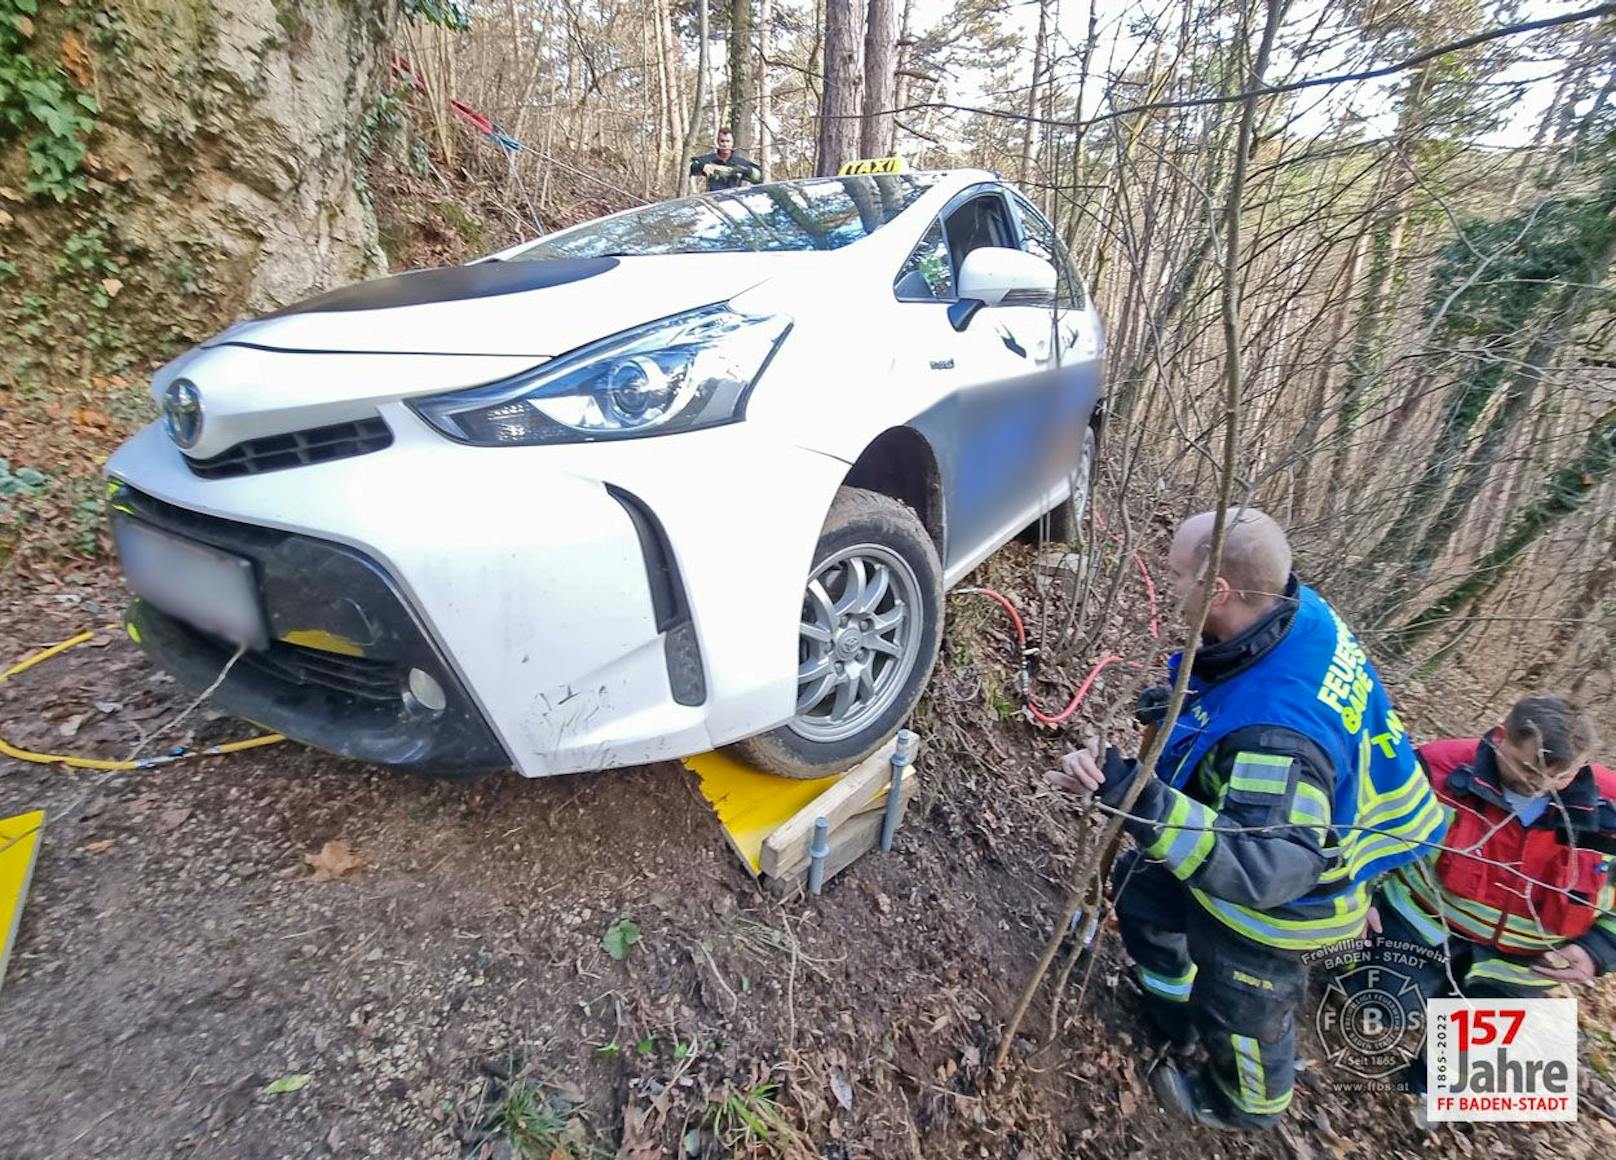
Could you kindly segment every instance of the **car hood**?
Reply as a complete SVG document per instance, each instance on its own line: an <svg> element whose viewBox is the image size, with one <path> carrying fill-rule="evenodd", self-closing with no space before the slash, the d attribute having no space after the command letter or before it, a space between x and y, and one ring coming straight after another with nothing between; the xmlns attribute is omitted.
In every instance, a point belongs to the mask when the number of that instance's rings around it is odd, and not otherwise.
<svg viewBox="0 0 1616 1160"><path fill-rule="evenodd" d="M202 344L203 349L232 344L282 351L349 353L509 356L540 359L557 356L583 344L639 324L728 299L818 255L749 252L528 261L496 261L403 274L346 287L236 325Z"/></svg>

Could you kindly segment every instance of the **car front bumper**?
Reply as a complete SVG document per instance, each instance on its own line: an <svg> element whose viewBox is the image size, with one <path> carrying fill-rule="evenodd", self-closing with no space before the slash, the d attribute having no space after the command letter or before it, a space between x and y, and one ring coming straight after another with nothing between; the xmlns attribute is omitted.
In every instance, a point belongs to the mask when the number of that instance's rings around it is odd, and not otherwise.
<svg viewBox="0 0 1616 1160"><path fill-rule="evenodd" d="M511 765L530 777L684 757L776 726L794 711L796 619L818 529L846 467L836 459L746 436L741 425L674 438L563 448L473 448L447 442L397 403L381 409L396 438L390 448L348 459L228 479L199 479L155 424L127 443L108 465L114 483L127 489L120 514L251 560L269 624L270 648L245 654L213 696L221 707L302 741L356 759L438 773ZM137 600L128 619L143 648L186 683L202 689L215 679L234 649ZM446 708L434 713L404 695L411 667L425 670L445 691Z"/></svg>

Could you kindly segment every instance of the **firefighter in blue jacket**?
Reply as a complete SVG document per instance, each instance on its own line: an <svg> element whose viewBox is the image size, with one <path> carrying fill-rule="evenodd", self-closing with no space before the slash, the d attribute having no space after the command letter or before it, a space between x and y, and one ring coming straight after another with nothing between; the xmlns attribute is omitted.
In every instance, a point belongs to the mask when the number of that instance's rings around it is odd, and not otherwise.
<svg viewBox="0 0 1616 1160"><path fill-rule="evenodd" d="M1306 991L1308 953L1362 934L1370 907L1371 883L1379 874L1417 858L1442 833L1446 820L1388 698L1357 639L1325 601L1291 576L1291 552L1282 529L1264 512L1231 508L1220 573L1206 578L1214 513L1195 515L1180 527L1168 552L1173 588L1186 610L1209 588L1205 638L1194 659L1185 705L1151 781L1145 785L1124 825L1138 847L1118 859L1113 884L1120 930L1145 995L1146 1015L1155 1030L1183 1050L1199 1035L1207 1061L1191 1071L1167 1054L1149 1077L1159 1101L1193 1122L1232 1130L1255 1130L1275 1124L1291 1101L1295 1059L1295 1013ZM1137 763L1093 739L1047 778L1061 788L1094 792L1104 805L1118 806ZM1141 698L1159 718L1166 697Z"/></svg>

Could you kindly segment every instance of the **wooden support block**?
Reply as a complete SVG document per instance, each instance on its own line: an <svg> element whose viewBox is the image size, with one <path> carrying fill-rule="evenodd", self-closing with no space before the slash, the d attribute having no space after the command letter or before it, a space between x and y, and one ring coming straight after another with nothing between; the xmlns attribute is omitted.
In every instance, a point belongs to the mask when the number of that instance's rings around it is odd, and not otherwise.
<svg viewBox="0 0 1616 1160"><path fill-rule="evenodd" d="M815 819L825 816L833 836L843 822L860 813L883 791L890 781L890 760L896 745L895 740L853 768L831 787L786 821L763 841L760 857L760 869L765 875L779 876L781 870L806 859ZM906 782L913 777L911 765L905 775Z"/></svg>
<svg viewBox="0 0 1616 1160"><path fill-rule="evenodd" d="M886 793L882 793L878 799L828 833L827 838L830 850L826 857L824 878L827 882L861 855L878 846L884 821ZM804 856L777 875L766 876L769 884L782 892L806 882L810 861L805 850ZM918 791L918 778L913 775L912 768L906 772L901 788L899 825L910 802Z"/></svg>
<svg viewBox="0 0 1616 1160"><path fill-rule="evenodd" d="M919 780L911 766L906 768L900 789L901 804L900 811L900 823L903 813L918 792ZM884 813L889 787L883 787L876 797L853 816L860 817L870 813Z"/></svg>
<svg viewBox="0 0 1616 1160"><path fill-rule="evenodd" d="M828 882L860 856L879 845L883 817L880 812L871 812L851 818L829 836L830 852L827 856L824 868L824 881ZM778 876L769 876L767 880L771 889L777 893L787 893L806 882L810 863L805 859Z"/></svg>

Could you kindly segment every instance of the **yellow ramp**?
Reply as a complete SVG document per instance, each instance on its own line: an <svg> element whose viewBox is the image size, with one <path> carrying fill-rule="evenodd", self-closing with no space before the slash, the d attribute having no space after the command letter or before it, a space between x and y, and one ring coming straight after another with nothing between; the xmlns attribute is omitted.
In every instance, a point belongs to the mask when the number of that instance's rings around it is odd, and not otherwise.
<svg viewBox="0 0 1616 1160"><path fill-rule="evenodd" d="M759 874L762 844L768 836L840 780L840 775L812 780L786 778L759 771L715 751L683 759L683 764L699 777L701 793L710 801L732 847L754 875Z"/></svg>
<svg viewBox="0 0 1616 1160"><path fill-rule="evenodd" d="M0 985L3 985L12 946L20 921L21 914L27 893L45 819L45 811L34 811L0 820Z"/></svg>

